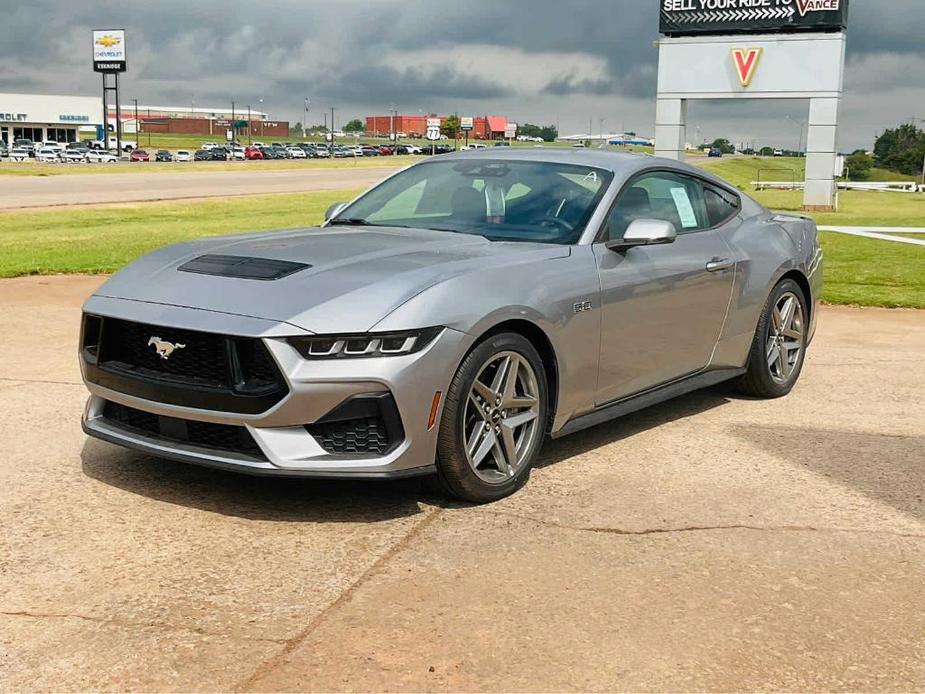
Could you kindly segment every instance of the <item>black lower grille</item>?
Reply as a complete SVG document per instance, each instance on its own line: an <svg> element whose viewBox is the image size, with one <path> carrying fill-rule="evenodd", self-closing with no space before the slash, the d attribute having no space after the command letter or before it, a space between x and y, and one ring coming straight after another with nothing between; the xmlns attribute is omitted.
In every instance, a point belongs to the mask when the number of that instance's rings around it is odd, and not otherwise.
<svg viewBox="0 0 925 694"><path fill-rule="evenodd" d="M308 430L318 442L329 454L365 454L382 455L390 449L392 444L389 435L381 418L365 418L322 424L309 425Z"/></svg>
<svg viewBox="0 0 925 694"><path fill-rule="evenodd" d="M319 421L304 427L325 451L333 455L362 455L381 456L391 451L404 440L404 433L398 409L391 393L375 393L354 396L342 403Z"/></svg>
<svg viewBox="0 0 925 694"><path fill-rule="evenodd" d="M163 441L186 444L198 447L245 454L252 458L265 459L264 455L254 439L245 427L210 423L162 416L128 407L114 402L106 402L102 415L104 419L121 429L146 435Z"/></svg>
<svg viewBox="0 0 925 694"><path fill-rule="evenodd" d="M255 414L265 411L280 401L288 391L285 381L263 341L259 339L230 336L88 315L84 319L82 343L87 380L113 390L153 401L211 410Z"/></svg>

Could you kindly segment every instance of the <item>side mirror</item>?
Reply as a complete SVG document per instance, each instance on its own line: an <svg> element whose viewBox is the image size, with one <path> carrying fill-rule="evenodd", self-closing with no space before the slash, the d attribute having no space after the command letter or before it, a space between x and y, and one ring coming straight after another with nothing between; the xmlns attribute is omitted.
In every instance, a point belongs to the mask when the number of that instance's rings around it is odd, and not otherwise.
<svg viewBox="0 0 925 694"><path fill-rule="evenodd" d="M347 203L343 202L339 202L331 205L326 211L324 217L325 221L329 221L336 216L346 207Z"/></svg>
<svg viewBox="0 0 925 694"><path fill-rule="evenodd" d="M635 219L628 227L624 235L623 239L610 241L604 245L610 250L620 252L639 246L645 246L667 244L673 243L678 238L674 225L668 221L652 219Z"/></svg>

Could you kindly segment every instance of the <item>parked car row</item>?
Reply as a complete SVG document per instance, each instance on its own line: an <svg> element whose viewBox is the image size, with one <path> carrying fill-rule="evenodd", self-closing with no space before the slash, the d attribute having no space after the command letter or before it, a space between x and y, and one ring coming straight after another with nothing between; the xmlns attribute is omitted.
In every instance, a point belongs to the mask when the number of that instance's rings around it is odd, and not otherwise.
<svg viewBox="0 0 925 694"><path fill-rule="evenodd" d="M182 149L172 152L162 149L153 152L135 147L130 150L126 158L131 162L169 162L292 159L310 159L375 157L397 155L419 155L444 154L454 150L451 146L444 144L417 145L408 143L388 144L374 144L276 143L232 144L204 143L198 150ZM8 156L11 161L25 161L30 159L50 163L113 163L121 159L118 155L104 148L96 140L64 144L54 142L34 143L30 140L16 140L10 149L0 140L0 156ZM486 146L473 144L470 148L478 148Z"/></svg>

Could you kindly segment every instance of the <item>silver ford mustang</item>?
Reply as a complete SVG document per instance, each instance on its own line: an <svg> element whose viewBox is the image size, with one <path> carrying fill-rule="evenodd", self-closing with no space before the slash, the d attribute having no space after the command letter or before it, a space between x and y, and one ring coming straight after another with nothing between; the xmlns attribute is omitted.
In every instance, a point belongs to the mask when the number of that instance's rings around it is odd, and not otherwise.
<svg viewBox="0 0 925 694"><path fill-rule="evenodd" d="M644 156L597 151L536 149L504 151L484 150L437 157L397 173L349 204L332 206L323 227L198 240L153 251L112 277L84 305L80 349L82 373L91 394L82 424L90 436L165 458L257 474L309 477L382 478L434 474L450 495L482 503L509 495L525 483L546 436L559 437L696 389L733 379L747 395L771 398L786 395L797 381L814 328L822 274L815 224L809 219L774 214L720 179L682 163Z"/></svg>

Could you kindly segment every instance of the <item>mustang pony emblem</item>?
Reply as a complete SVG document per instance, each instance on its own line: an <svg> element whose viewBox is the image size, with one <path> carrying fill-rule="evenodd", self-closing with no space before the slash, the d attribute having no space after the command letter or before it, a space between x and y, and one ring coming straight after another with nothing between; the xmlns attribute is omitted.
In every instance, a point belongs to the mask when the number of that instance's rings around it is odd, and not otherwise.
<svg viewBox="0 0 925 694"><path fill-rule="evenodd" d="M185 344L175 343L171 343L163 340L159 337L154 336L149 339L148 346L154 346L158 355L165 360L169 359L170 357L176 350L186 348Z"/></svg>

